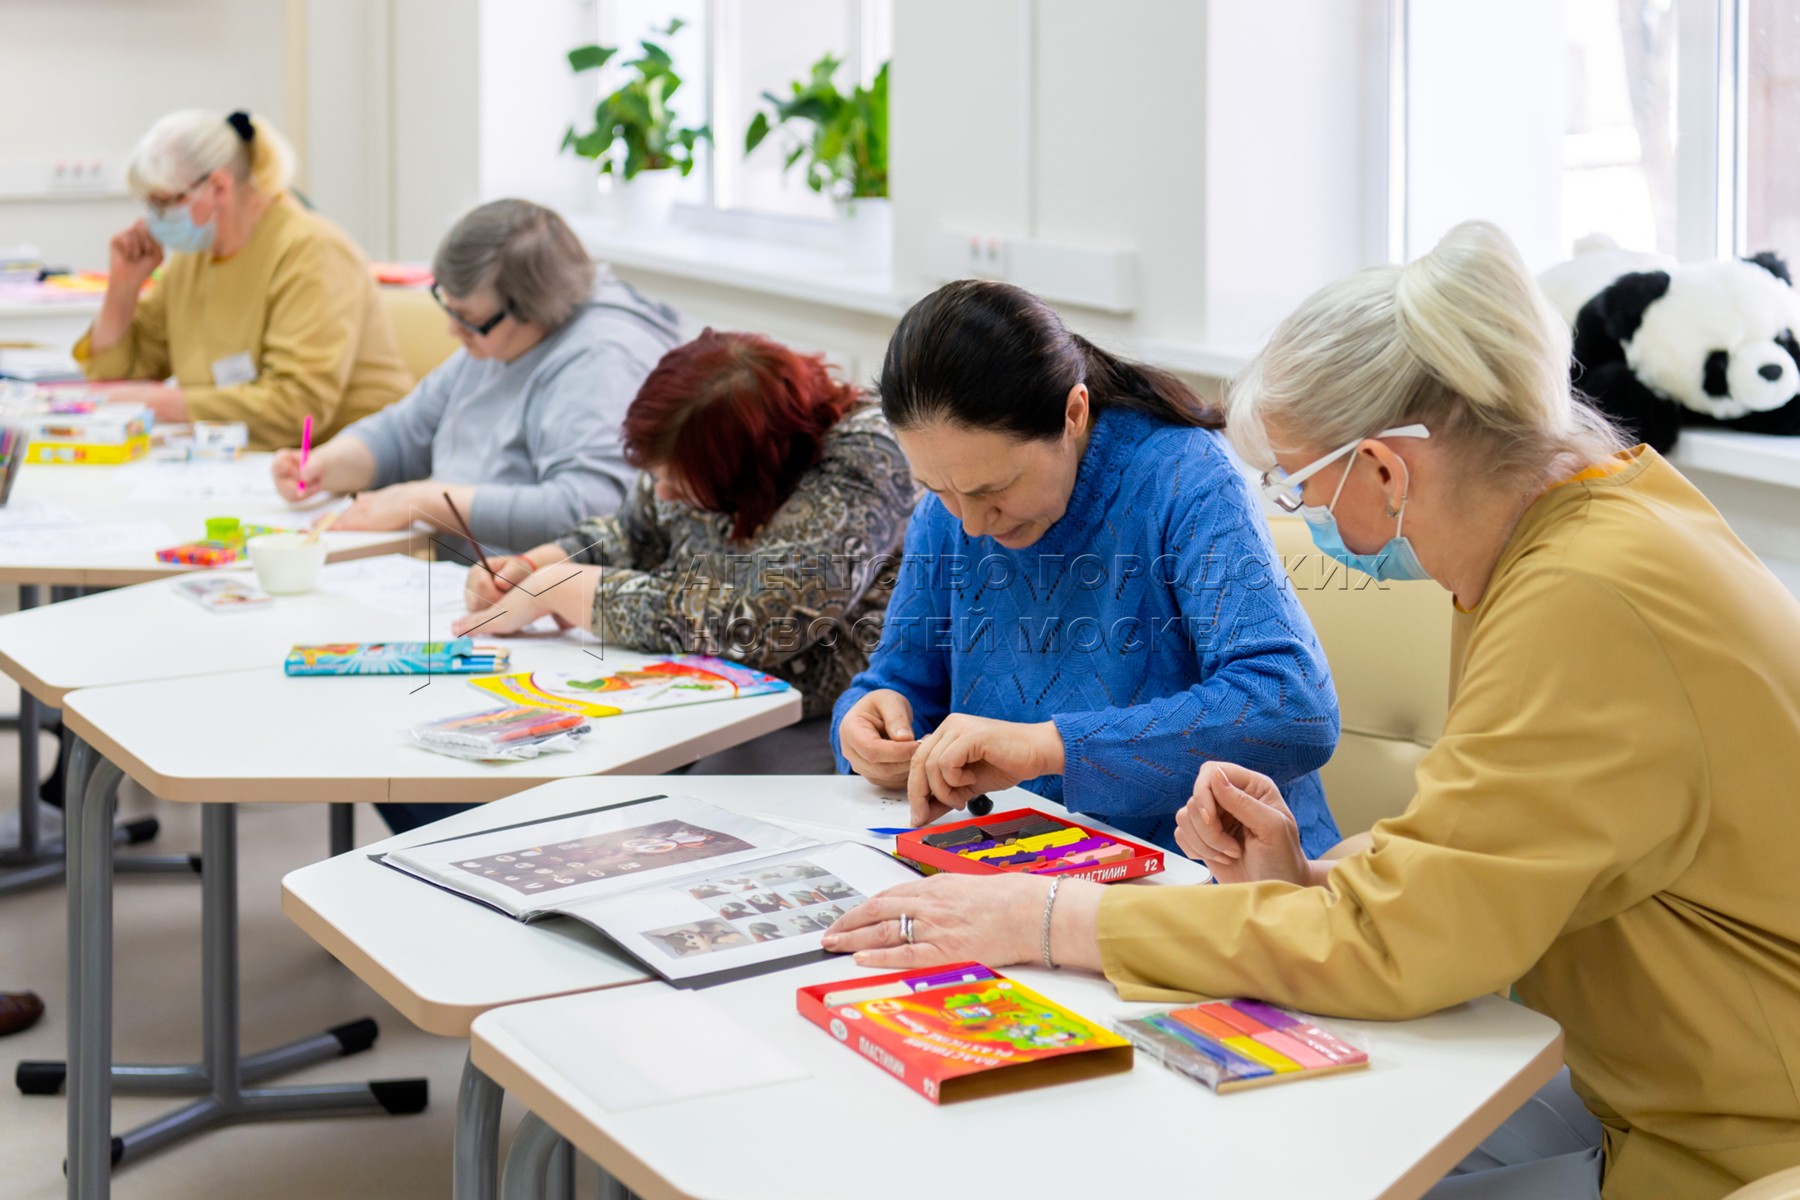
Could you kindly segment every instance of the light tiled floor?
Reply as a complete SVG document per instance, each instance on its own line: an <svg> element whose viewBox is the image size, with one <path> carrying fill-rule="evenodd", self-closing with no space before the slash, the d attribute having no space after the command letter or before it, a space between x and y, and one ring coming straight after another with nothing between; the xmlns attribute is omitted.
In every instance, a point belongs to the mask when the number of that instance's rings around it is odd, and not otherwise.
<svg viewBox="0 0 1800 1200"><path fill-rule="evenodd" d="M271 1083L424 1076L430 1079L431 1103L424 1115L249 1124L213 1132L119 1170L113 1193L124 1200L211 1198L442 1197L449 1193L454 1103L466 1044L419 1033L279 913L281 875L325 855L328 843L324 808L245 805L239 809L242 988L245 1048L254 1051L363 1016L377 1019L382 1034L371 1051L317 1066ZM65 1102L62 1097L22 1097L11 1081L18 1060L64 1058L66 893L60 884L0 900L0 990L31 988L44 997L49 1011L35 1028L0 1043L0 1200L50 1200L64 1195ZM200 908L197 878L123 875L115 891L115 1049L120 1060L147 1062L187 1061L200 1056ZM120 806L126 814L154 812L162 821L162 836L146 850L168 853L199 851L199 812L191 806L159 803L127 781ZM14 812L17 788L17 734L0 732L0 812ZM121 1131L180 1102L165 1097L116 1100L113 1127ZM359 842L384 836L378 815L366 808L358 811ZM0 678L0 711L16 711L16 690ZM46 773L55 742L44 739Z"/></svg>

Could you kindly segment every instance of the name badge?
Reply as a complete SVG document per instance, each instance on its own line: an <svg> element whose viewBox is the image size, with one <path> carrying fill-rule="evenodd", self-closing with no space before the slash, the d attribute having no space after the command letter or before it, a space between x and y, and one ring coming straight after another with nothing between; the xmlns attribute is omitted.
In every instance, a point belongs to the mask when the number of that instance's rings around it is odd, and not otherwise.
<svg viewBox="0 0 1800 1200"><path fill-rule="evenodd" d="M211 369L215 386L221 388L234 386L251 382L257 378L257 367L248 353L238 353L220 359L214 362Z"/></svg>

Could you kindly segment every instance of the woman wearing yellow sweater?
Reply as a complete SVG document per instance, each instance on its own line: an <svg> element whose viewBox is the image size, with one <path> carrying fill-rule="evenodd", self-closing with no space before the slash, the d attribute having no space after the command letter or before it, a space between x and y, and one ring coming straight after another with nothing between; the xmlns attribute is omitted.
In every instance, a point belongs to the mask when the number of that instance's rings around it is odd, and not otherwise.
<svg viewBox="0 0 1800 1200"><path fill-rule="evenodd" d="M1417 790L1403 816L1377 824L1368 848L1334 861L1306 861L1282 797L1268 780L1230 764L1207 764L1181 817L1177 842L1227 886L1139 888L944 875L891 890L845 916L825 943L871 964L1039 961L1105 972L1127 999L1247 994L1325 1014L1398 1020L1506 988L1562 1024L1572 1081L1548 1086L1432 1196L1707 1200L1800 1161L1800 877L1791 860L1800 832L1800 605L1677 471L1647 447L1629 448L1570 391L1568 332L1540 296L1512 245L1492 226L1469 224L1410 267L1376 267L1323 289L1286 321L1228 398L1228 431L1277 504L1305 515L1321 548L1382 578L1433 577L1456 598L1455 693L1443 736L1417 769ZM912 946L898 934L901 913L911 916Z"/></svg>
<svg viewBox="0 0 1800 1200"><path fill-rule="evenodd" d="M274 449L299 443L304 417L313 416L317 441L403 396L412 385L365 259L350 238L329 221L304 210L289 192L293 153L269 123L245 114L187 110L162 117L137 145L128 168L128 184L147 205L148 215L111 239L108 287L99 317L73 350L88 378L159 380L117 392L115 399L146 402L161 421L241 421L247 425L252 449ZM159 264L164 273L145 295L139 293Z"/></svg>

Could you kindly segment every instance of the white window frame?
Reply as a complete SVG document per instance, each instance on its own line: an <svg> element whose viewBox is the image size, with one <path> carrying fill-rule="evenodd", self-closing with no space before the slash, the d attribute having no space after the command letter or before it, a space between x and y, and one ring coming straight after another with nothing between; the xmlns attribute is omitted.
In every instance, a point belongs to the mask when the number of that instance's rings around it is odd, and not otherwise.
<svg viewBox="0 0 1800 1200"><path fill-rule="evenodd" d="M735 178L744 166L741 139L753 112L741 111L736 99L741 91L737 57L723 51L738 36L742 5L722 0L702 0L702 82L707 100L701 120L713 131L713 139L701 153L695 172L702 180L703 201L678 201L675 212L681 225L702 234L834 249L840 237L830 216L813 217L758 211L730 203ZM850 12L851 44L844 57L849 79L866 85L879 68L877 19L880 0L841 0ZM769 91L778 88L787 81L771 81ZM762 152L775 154L776 146Z"/></svg>
<svg viewBox="0 0 1800 1200"><path fill-rule="evenodd" d="M1676 23L1676 254L1683 262L1730 257L1746 252L1747 221L1748 0L1673 0ZM1427 249L1408 245L1408 0L1386 0L1388 31L1387 255L1390 262L1404 262Z"/></svg>

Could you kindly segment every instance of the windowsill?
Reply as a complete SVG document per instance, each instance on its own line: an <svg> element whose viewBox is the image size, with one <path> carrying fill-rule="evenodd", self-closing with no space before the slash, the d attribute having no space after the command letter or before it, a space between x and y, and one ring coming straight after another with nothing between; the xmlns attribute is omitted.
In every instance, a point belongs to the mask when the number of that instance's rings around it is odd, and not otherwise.
<svg viewBox="0 0 1800 1200"><path fill-rule="evenodd" d="M598 260L631 269L653 272L713 285L777 296L884 317L899 317L909 304L897 293L891 272L853 272L838 253L817 248L703 233L674 226L651 233L628 232L609 219L576 216L570 222L591 254Z"/></svg>
<svg viewBox="0 0 1800 1200"><path fill-rule="evenodd" d="M1683 430L1669 460L1681 469L1712 472L1774 485L1800 489L1800 437L1786 437L1690 427Z"/></svg>

